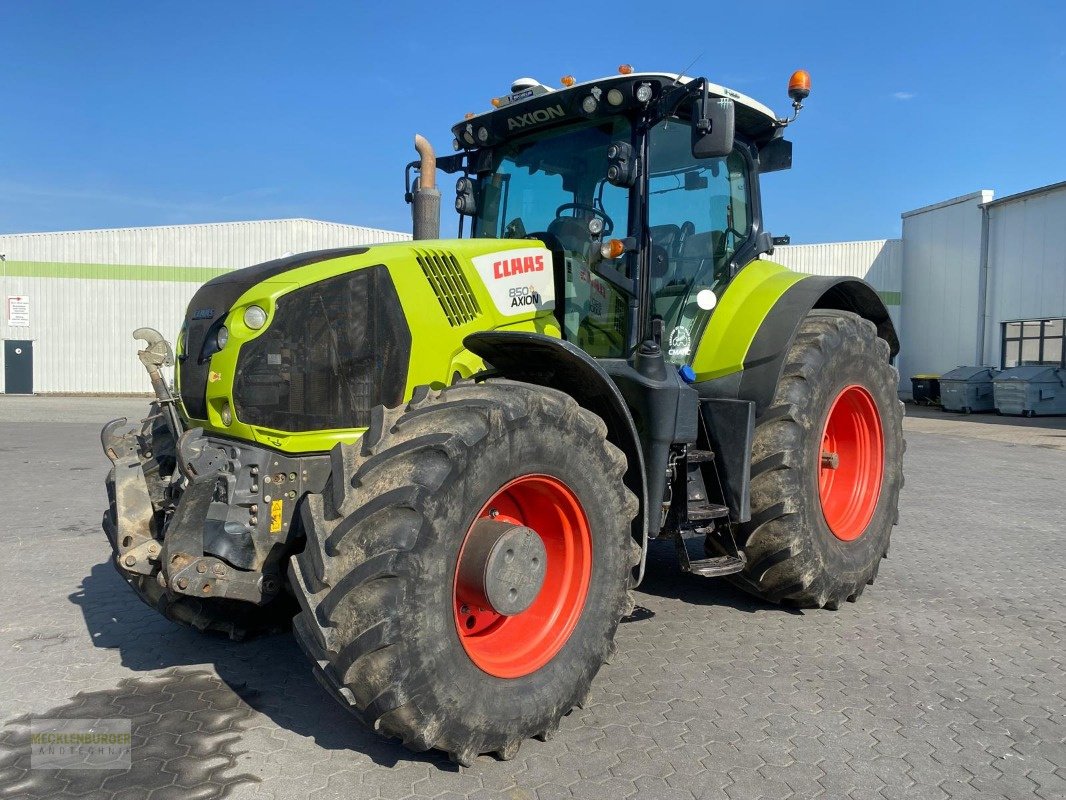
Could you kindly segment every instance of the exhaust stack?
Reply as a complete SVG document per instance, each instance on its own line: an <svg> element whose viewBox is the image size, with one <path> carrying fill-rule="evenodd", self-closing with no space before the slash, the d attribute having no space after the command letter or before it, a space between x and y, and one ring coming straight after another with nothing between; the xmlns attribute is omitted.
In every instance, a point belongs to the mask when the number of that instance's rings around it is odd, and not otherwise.
<svg viewBox="0 0 1066 800"><path fill-rule="evenodd" d="M440 193L436 186L436 158L431 144L423 136L415 134L415 148L420 157L419 176L417 186L412 194L412 205L413 239L419 240L440 238Z"/></svg>

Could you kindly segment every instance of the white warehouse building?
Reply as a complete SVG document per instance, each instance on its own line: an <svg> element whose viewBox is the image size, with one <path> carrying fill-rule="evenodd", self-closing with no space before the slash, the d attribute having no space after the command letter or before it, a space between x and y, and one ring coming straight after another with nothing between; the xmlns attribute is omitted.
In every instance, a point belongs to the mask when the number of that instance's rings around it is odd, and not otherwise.
<svg viewBox="0 0 1066 800"><path fill-rule="evenodd" d="M0 373L0 393L143 393L150 390L145 373L136 356L138 346L130 336L135 327L154 327L173 342L193 293L207 280L225 272L296 253L329 248L410 239L410 234L306 219L278 220L49 233L0 235L0 293L5 303L0 331L4 343Z"/></svg>
<svg viewBox="0 0 1066 800"><path fill-rule="evenodd" d="M888 305L902 342L898 359L903 397L910 394L910 377L917 374L942 374L960 366L991 366L998 369L1024 365L1066 366L1064 340L1066 313L1066 181L995 200L991 190L983 190L903 213L901 239L779 247L771 258L800 271L859 276L871 282Z"/></svg>
<svg viewBox="0 0 1066 800"><path fill-rule="evenodd" d="M294 253L334 247L410 239L409 234L310 220L286 220L0 236L0 294L5 302L0 330L4 345L0 363L0 393L144 393L148 388L130 331L148 325L173 338L192 295L201 283L223 272ZM804 273L855 276L869 280L886 303L900 336L900 394L908 396L912 374L941 374L961 365L1005 367L1027 364L1066 366L1066 182L995 200L988 189L903 213L899 239L777 247L772 259Z"/></svg>

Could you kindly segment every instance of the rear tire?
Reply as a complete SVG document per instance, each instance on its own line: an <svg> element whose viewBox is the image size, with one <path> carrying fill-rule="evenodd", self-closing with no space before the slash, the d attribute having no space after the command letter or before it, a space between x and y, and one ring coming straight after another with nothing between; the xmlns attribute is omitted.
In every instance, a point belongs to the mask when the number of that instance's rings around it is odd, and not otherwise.
<svg viewBox="0 0 1066 800"><path fill-rule="evenodd" d="M559 391L502 380L479 383L462 383L439 392L420 388L407 406L377 410L370 427L357 444L333 448L333 473L323 493L306 497L301 511L307 547L290 562L290 581L303 607L293 623L297 639L314 662L316 677L344 705L375 730L400 739L411 750L441 749L463 766L485 752L512 759L525 737L550 737L564 714L585 701L592 679L613 650L613 638L620 618L631 609L627 577L640 555L629 530L638 502L622 483L627 461L607 440L604 422ZM512 663L491 674L493 653L470 648L459 629L457 568L465 534L510 485L543 478L566 489L581 504L591 547L584 604L574 604L576 620L557 648L517 666ZM548 577L535 604L548 591L553 559L549 548ZM521 614L504 619L504 625L518 624Z"/></svg>
<svg viewBox="0 0 1066 800"><path fill-rule="evenodd" d="M855 601L876 576L880 561L888 551L891 530L898 518L898 495L903 483L902 403L897 399L898 373L889 362L889 347L869 321L846 311L814 310L801 322L786 359L772 404L757 422L752 457L751 520L740 528L748 565L733 581L758 597L800 607L837 608L842 601ZM839 453L823 451L829 441ZM829 436L835 430L847 435Z"/></svg>

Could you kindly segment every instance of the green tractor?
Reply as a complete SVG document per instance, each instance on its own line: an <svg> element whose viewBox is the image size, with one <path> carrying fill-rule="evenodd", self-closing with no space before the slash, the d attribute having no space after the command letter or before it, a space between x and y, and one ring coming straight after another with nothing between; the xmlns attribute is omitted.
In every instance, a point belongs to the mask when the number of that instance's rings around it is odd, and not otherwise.
<svg viewBox="0 0 1066 800"><path fill-rule="evenodd" d="M779 243L763 226L759 176L792 164L785 120L751 99L705 80L622 68L617 75L553 89L528 78L453 128L455 154L437 159L423 138L406 174L415 241L311 252L228 273L205 284L192 299L175 350L153 329L135 331L158 400L140 424L117 419L102 430L102 446L112 462L104 524L118 570L141 599L175 622L237 638L291 626L325 688L370 727L418 751L439 748L464 766L484 752L511 759L526 737L549 737L572 707L583 704L641 580L651 539L672 540L683 572L725 577L761 599L801 607L834 609L873 582L897 517L903 450L894 327L876 291L860 279L800 275L763 258ZM455 175L459 238L440 240L437 170ZM788 88L797 114L810 89L807 73L797 72ZM173 391L161 371L175 360Z"/></svg>

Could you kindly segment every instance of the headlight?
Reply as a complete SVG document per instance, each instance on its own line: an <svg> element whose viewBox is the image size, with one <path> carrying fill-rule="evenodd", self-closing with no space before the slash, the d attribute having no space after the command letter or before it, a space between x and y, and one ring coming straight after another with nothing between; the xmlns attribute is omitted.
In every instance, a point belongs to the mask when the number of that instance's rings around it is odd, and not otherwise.
<svg viewBox="0 0 1066 800"><path fill-rule="evenodd" d="M622 92L618 88L613 88L608 91L607 96L608 103L613 106L620 106L624 101L624 97Z"/></svg>
<svg viewBox="0 0 1066 800"><path fill-rule="evenodd" d="M477 138L480 143L484 145L488 142L489 138L489 130L483 126L478 128L477 134Z"/></svg>
<svg viewBox="0 0 1066 800"><path fill-rule="evenodd" d="M583 112L590 115L596 112L598 105L597 98L590 94L583 98L581 105Z"/></svg>
<svg viewBox="0 0 1066 800"><path fill-rule="evenodd" d="M228 402L224 402L220 411L220 416L222 423L226 426L231 425L233 420L231 408Z"/></svg>
<svg viewBox="0 0 1066 800"><path fill-rule="evenodd" d="M259 306L255 305L251 305L244 311L244 322L247 327L253 330L259 330L266 324L267 318L267 314L265 310Z"/></svg>
<svg viewBox="0 0 1066 800"><path fill-rule="evenodd" d="M216 344L217 350L222 350L227 344L229 336L229 332L227 326L221 326L216 333Z"/></svg>
<svg viewBox="0 0 1066 800"><path fill-rule="evenodd" d="M643 83L638 85L635 91L635 95L637 100L642 103L646 103L650 101L653 93L651 85L647 83Z"/></svg>

